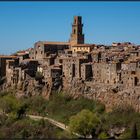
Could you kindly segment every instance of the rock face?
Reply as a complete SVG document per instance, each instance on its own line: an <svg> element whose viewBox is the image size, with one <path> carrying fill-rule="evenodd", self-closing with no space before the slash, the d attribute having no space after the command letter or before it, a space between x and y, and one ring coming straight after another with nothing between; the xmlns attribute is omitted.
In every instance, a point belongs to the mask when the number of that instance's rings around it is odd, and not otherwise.
<svg viewBox="0 0 140 140"><path fill-rule="evenodd" d="M33 80L24 80L26 81L22 81L19 86L18 84L17 87L17 94L24 95L22 96L28 97L41 94L42 92L42 87L37 85L35 81Z"/></svg>
<svg viewBox="0 0 140 140"><path fill-rule="evenodd" d="M117 86L118 87L114 87L107 85L98 85L92 84L87 82L85 83L81 81L76 81L68 88L67 88L66 92L67 92L73 96L74 98L78 98L80 96L84 96L85 98L97 100L104 104L105 104L106 108L107 111L111 111L114 106L130 105L131 106L138 112L140 112L140 88L138 87L122 90L121 87Z"/></svg>
<svg viewBox="0 0 140 140"><path fill-rule="evenodd" d="M60 80L58 79L56 80L52 83L45 83L39 80L35 80L34 78L29 78L24 81L20 82L21 83L16 86L17 94L18 97L25 96L25 97L29 97L37 95L42 95L44 98L49 99L50 96L53 90L56 90L61 91L62 87L60 83Z"/></svg>
<svg viewBox="0 0 140 140"><path fill-rule="evenodd" d="M114 137L116 139L124 132L126 128L124 127L118 127L114 126L116 127L110 129L108 132L108 133L110 137Z"/></svg>

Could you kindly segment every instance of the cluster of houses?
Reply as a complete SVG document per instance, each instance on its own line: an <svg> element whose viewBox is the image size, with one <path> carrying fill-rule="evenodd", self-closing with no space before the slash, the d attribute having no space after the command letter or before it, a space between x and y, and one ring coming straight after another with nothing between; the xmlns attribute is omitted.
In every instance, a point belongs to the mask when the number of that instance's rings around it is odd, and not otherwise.
<svg viewBox="0 0 140 140"><path fill-rule="evenodd" d="M59 87L60 85L64 88L71 85L73 80L85 82L87 81L96 84L116 86L122 86L124 89L133 87L140 86L140 46L133 44L129 42L119 43L113 43L110 46L93 44L85 44L84 39L83 29L82 18L81 16L75 16L72 26L72 32L70 36L70 40L67 42L55 42L39 41L34 44L34 48L30 48L24 51L19 51L12 55L7 56L2 54L0 57L0 80L5 79L8 86L18 85L23 81L30 77L35 78L38 72L42 77L42 81L49 84L51 86L54 84Z"/></svg>

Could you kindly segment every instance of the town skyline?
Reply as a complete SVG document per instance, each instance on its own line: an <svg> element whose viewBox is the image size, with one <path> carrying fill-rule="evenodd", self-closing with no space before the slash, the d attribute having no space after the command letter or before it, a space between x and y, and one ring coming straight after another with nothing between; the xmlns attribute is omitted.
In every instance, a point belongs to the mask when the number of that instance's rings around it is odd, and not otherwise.
<svg viewBox="0 0 140 140"><path fill-rule="evenodd" d="M139 38L140 34L140 28L137 27L140 23L140 6L139 2L54 2L36 2L38 3L32 2L10 2L4 3L0 3L0 10L1 20L0 27L1 31L0 36L1 47L0 54L9 54L13 53L18 50L21 50L33 47L34 43L38 41L63 41L67 42L69 40L71 32L71 23L73 16L77 15L81 15L83 18L84 29L83 32L85 35L85 43L101 44L110 45L114 42L130 42L134 43L138 45L140 44ZM55 10L51 10L55 8Z"/></svg>
<svg viewBox="0 0 140 140"><path fill-rule="evenodd" d="M3 115L11 107L13 106L11 102L19 103L18 101L22 100L23 104L20 105L20 109L16 109L16 105L13 110L8 112L7 118L12 113L17 113L16 122L26 118L18 118L22 115L22 117L31 116L36 117L48 118L46 121L55 122L52 124L68 132L76 132L80 138L85 137L89 138L89 134L93 137L99 138L100 134L105 131L106 136L102 138L112 138L111 131L119 126L118 130L122 128L126 127L123 132L114 134L114 139L119 139L130 129L129 126L132 122L127 127L128 121L135 117L134 121L139 118L140 106L140 45L135 45L130 42L118 43L113 42L110 46L106 45L99 45L85 42L85 34L83 31L83 20L82 16L74 16L71 22L71 33L67 42L45 41L36 41L33 48L28 48L25 50L17 51L11 55L0 55L0 88L1 94L0 98L1 100L0 109L3 110ZM99 122L99 126L93 124L97 129L101 126L104 128L109 124L110 128L105 129L100 129L100 133L96 136L93 132L93 128L89 127L89 132L84 134L81 130L82 127L87 130L89 121L94 114L90 118L85 114L85 120L80 121L81 126L79 126L77 130L71 129L71 122L67 124L65 121L68 111L68 122L71 121L71 113L73 119L73 113L78 110L81 114L82 105L84 109L86 109L86 103L89 107L89 111L92 110L95 114L96 106L98 109L97 113L103 114L98 118L103 118ZM122 114L122 118L126 117L135 113L133 116L127 118L123 120L118 120L117 109ZM106 116L112 115L114 108L116 108L115 117L110 118L109 121L105 121ZM41 138L43 134L36 130L35 136L39 135ZM33 105L34 107L33 112L29 110ZM60 116L61 120L57 118L56 112L58 112L58 116ZM139 120L137 120L138 129L140 127ZM113 121L114 126L110 124L110 120ZM8 97L13 97L17 99L12 100ZM21 137L25 138L22 130ZM77 104L79 99L81 99L80 104ZM36 101L37 105L32 104ZM31 135L25 135L30 138ZM60 110L57 106L61 106ZM37 111L38 116L34 112ZM80 110L76 108L79 106ZM55 101L58 105L54 104ZM68 103L71 102L72 106ZM40 109L37 108L41 105ZM23 113L28 115L24 116ZM24 108L27 108L24 112ZM62 113L59 113L61 109ZM78 118L80 118L78 112ZM114 123L115 120L118 123ZM48 101L51 102L49 105ZM138 116L136 117L136 112ZM12 124L12 129L14 128ZM102 125L105 124L105 127ZM45 126L41 126L40 128Z"/></svg>

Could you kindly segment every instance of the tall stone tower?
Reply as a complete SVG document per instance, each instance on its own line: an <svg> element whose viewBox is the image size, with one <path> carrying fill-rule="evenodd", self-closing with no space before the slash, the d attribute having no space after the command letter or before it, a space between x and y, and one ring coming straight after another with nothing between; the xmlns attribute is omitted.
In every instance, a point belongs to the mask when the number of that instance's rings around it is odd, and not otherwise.
<svg viewBox="0 0 140 140"><path fill-rule="evenodd" d="M72 25L72 31L70 41L71 45L80 44L84 44L84 34L82 32L82 28L83 26L82 21L82 17L80 16L74 16L74 21Z"/></svg>

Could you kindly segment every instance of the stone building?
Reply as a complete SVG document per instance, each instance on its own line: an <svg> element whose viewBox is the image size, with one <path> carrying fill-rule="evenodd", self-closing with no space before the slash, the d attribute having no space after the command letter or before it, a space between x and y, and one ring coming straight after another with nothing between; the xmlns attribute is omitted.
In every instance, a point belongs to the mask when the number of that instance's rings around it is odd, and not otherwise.
<svg viewBox="0 0 140 140"><path fill-rule="evenodd" d="M37 60L31 59L27 59L23 60L20 64L20 65L22 69L22 71L23 69L25 73L32 77L35 77L36 71L37 73L38 61Z"/></svg>
<svg viewBox="0 0 140 140"><path fill-rule="evenodd" d="M140 85L140 59L136 59L132 61L131 58L130 60L123 62L122 65L121 80L122 83L125 88L135 87L136 86Z"/></svg>
<svg viewBox="0 0 140 140"><path fill-rule="evenodd" d="M35 55L34 57L34 48L30 48L29 51L29 57L30 59L34 59Z"/></svg>
<svg viewBox="0 0 140 140"><path fill-rule="evenodd" d="M17 67L13 69L11 76L11 83L12 85L16 85L20 84L23 79L22 78L22 71L20 67Z"/></svg>
<svg viewBox="0 0 140 140"><path fill-rule="evenodd" d="M43 41L39 41L35 43L34 48L34 59L38 60L42 60L49 56L51 54L57 54L59 52L69 48L69 43L67 42L51 42Z"/></svg>
<svg viewBox="0 0 140 140"><path fill-rule="evenodd" d="M14 67L14 60L6 60L6 73L7 81L8 85L12 83L13 83L12 80L13 71Z"/></svg>
<svg viewBox="0 0 140 140"><path fill-rule="evenodd" d="M89 61L89 59L87 57L83 56L81 57L67 57L63 58L62 67L64 77L65 77L70 80L74 79L72 78L80 79L81 77L81 64L86 63L90 62Z"/></svg>
<svg viewBox="0 0 140 140"><path fill-rule="evenodd" d="M121 63L113 62L112 63L106 64L105 67L105 71L103 71L103 68L101 74L103 80L103 84L104 82L108 84L108 83L111 84L117 84L119 80L118 70L119 72L121 69Z"/></svg>
<svg viewBox="0 0 140 140"><path fill-rule="evenodd" d="M85 63L81 64L81 76L82 80L87 81L91 81L93 76L92 71L92 64L90 63Z"/></svg>
<svg viewBox="0 0 140 140"><path fill-rule="evenodd" d="M7 84L8 86L12 86L14 85L21 84L19 83L23 80L22 77L22 71L21 66L20 68L17 64L16 66L16 61L14 60L6 60L6 74Z"/></svg>
<svg viewBox="0 0 140 140"><path fill-rule="evenodd" d="M26 77L27 75L31 77L35 77L36 71L37 71L38 61L29 59L24 59L26 60L22 60L22 62L18 64L17 65L16 60L6 60L6 77L8 86L11 85L11 86L20 84L22 81L26 80Z"/></svg>
<svg viewBox="0 0 140 140"><path fill-rule="evenodd" d="M55 87L61 85L62 85L62 66L60 65L55 65L51 67L50 70L51 75L50 76L52 81L54 85L52 86Z"/></svg>
<svg viewBox="0 0 140 140"><path fill-rule="evenodd" d="M113 85L118 83L119 79L119 75L118 73L121 69L121 63L117 63L115 62L109 63L101 62L99 63L93 63L92 68L93 75L93 79L95 83L101 83Z"/></svg>
<svg viewBox="0 0 140 140"><path fill-rule="evenodd" d="M27 51L19 51L15 54L19 60L19 64L20 63L25 59L29 59L29 52Z"/></svg>
<svg viewBox="0 0 140 140"><path fill-rule="evenodd" d="M93 49L94 47L94 43L93 45L91 44L75 44L77 45L73 45L72 48L71 48L73 53L78 52L91 52Z"/></svg>
<svg viewBox="0 0 140 140"><path fill-rule="evenodd" d="M101 81L101 75L102 63L93 62L92 67L93 81L96 83L100 83Z"/></svg>
<svg viewBox="0 0 140 140"><path fill-rule="evenodd" d="M55 55L51 55L45 58L44 57L43 65L50 66L55 64L55 62L57 55L53 54Z"/></svg>
<svg viewBox="0 0 140 140"><path fill-rule="evenodd" d="M62 65L53 65L49 66L43 65L42 68L42 74L44 78L43 80L45 84L49 86L50 87L52 87L52 89L58 89L61 85L62 87Z"/></svg>
<svg viewBox="0 0 140 140"><path fill-rule="evenodd" d="M101 54L104 54L102 53L101 52L96 50L97 51L93 51L91 52L92 62L97 62L97 64L100 60L101 62ZM102 58L103 60L103 57Z"/></svg>
<svg viewBox="0 0 140 140"><path fill-rule="evenodd" d="M138 84L137 75L136 77L136 72L134 71L122 70L121 75L121 82L124 88L128 88L127 89L138 85L137 82Z"/></svg>
<svg viewBox="0 0 140 140"><path fill-rule="evenodd" d="M10 60L17 59L17 57L15 56L11 56L1 55L0 58L0 78L7 76L6 75L6 60Z"/></svg>
<svg viewBox="0 0 140 140"><path fill-rule="evenodd" d="M136 61L128 60L124 62L122 62L122 70L133 71L135 71L137 67L137 62Z"/></svg>

